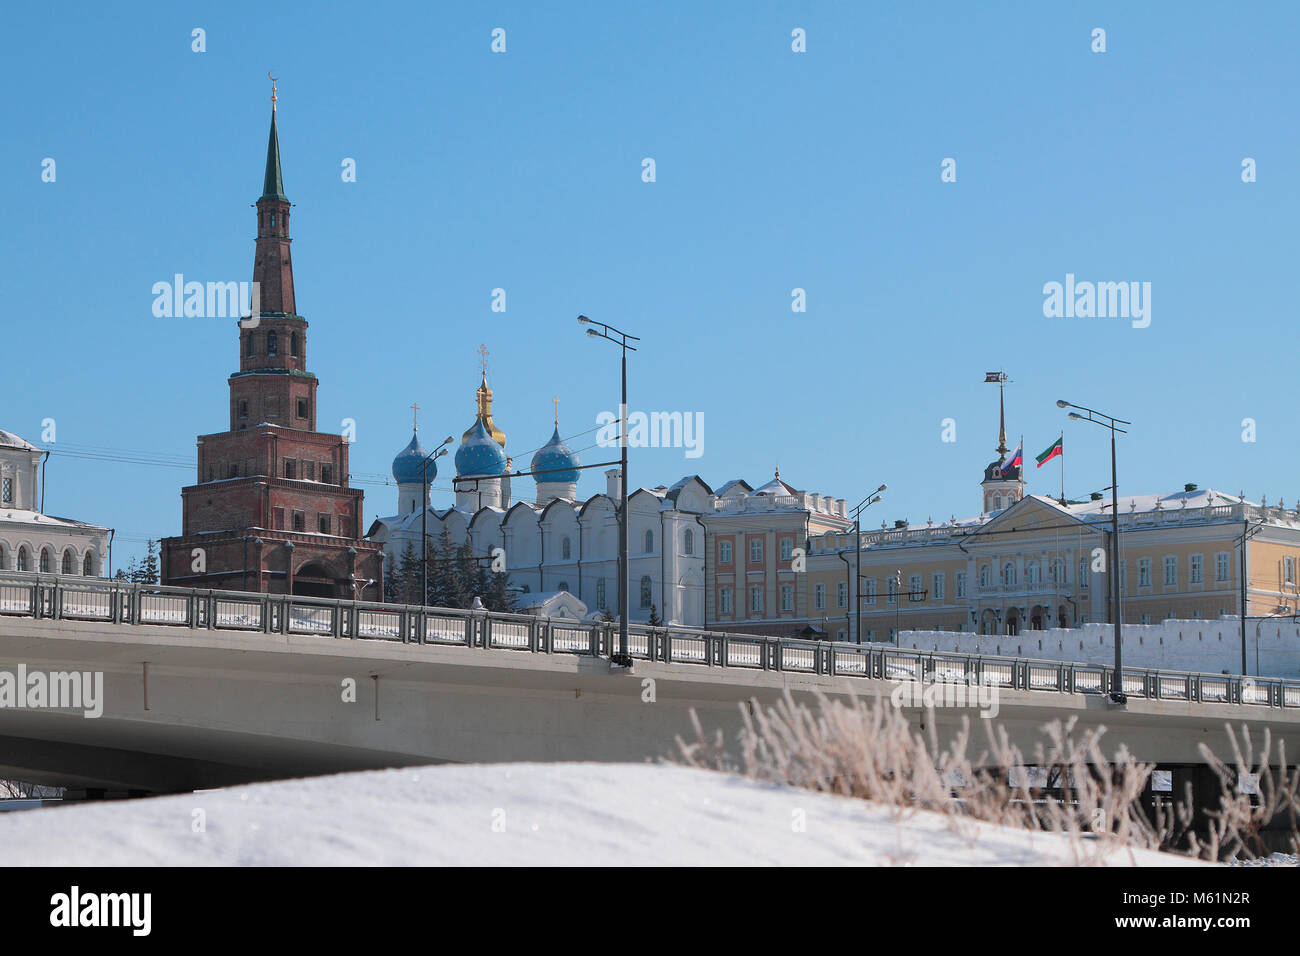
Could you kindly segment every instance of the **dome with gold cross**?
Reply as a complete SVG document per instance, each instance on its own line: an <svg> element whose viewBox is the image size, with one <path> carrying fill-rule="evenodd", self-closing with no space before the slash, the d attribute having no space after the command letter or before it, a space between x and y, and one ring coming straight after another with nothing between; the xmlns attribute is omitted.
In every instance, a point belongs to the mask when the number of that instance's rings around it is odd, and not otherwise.
<svg viewBox="0 0 1300 956"><path fill-rule="evenodd" d="M486 432L504 450L506 443L506 436L495 424L492 417L492 391L486 380L486 360L489 353L485 345L480 345L481 384L476 391L476 421L463 433L462 442L469 442L473 436L480 421Z"/></svg>

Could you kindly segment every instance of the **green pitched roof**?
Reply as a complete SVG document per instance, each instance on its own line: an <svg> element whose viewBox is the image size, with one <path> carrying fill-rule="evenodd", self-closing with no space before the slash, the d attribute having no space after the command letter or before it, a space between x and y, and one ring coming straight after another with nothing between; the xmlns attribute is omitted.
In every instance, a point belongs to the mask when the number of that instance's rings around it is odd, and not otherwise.
<svg viewBox="0 0 1300 956"><path fill-rule="evenodd" d="M273 109L269 138L263 193L259 201L271 199L288 202L287 198L284 193L280 159L278 136L275 111Z"/></svg>

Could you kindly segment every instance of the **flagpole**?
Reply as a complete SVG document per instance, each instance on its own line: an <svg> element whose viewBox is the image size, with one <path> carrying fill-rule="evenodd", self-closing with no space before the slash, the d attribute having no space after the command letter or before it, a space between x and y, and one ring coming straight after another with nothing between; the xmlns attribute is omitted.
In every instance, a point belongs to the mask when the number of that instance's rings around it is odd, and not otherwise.
<svg viewBox="0 0 1300 956"><path fill-rule="evenodd" d="M1064 492L1064 466L1063 443L1063 430L1059 439L1058 439L1061 443L1061 454L1058 456L1061 460L1061 500L1062 506L1066 506L1066 498Z"/></svg>

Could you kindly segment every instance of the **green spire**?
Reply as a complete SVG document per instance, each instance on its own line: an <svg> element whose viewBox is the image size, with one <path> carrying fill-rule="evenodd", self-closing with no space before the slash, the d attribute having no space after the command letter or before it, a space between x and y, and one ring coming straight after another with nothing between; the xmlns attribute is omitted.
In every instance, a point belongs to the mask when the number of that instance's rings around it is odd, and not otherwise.
<svg viewBox="0 0 1300 956"><path fill-rule="evenodd" d="M288 202L287 198L284 194L276 120L276 114L273 105L273 110L269 138L263 193L259 200L276 200Z"/></svg>

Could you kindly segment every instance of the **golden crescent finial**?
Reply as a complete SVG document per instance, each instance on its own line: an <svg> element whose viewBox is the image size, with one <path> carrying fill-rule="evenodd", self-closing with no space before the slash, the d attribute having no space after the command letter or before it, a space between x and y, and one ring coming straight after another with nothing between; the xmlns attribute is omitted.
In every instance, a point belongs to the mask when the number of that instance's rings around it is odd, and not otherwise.
<svg viewBox="0 0 1300 956"><path fill-rule="evenodd" d="M271 70L268 70L267 76L272 83L272 95L271 99L273 107L273 113L276 109L277 95L277 89L275 84L278 82L278 78L273 76Z"/></svg>

